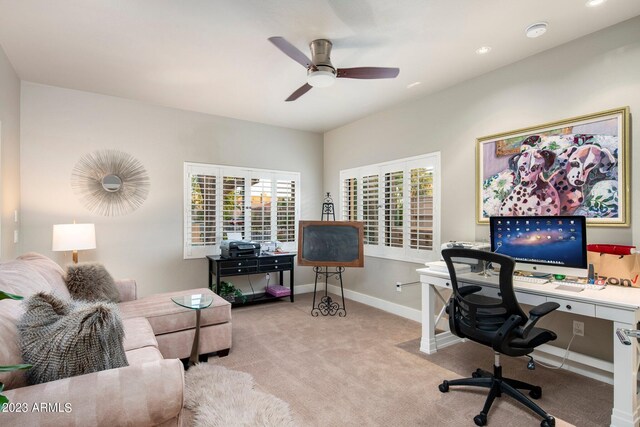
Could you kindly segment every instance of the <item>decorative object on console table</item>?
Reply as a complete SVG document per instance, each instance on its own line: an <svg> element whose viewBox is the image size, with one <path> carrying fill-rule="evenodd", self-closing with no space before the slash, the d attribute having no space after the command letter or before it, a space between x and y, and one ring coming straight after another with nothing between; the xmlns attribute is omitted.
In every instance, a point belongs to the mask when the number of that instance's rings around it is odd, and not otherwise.
<svg viewBox="0 0 640 427"><path fill-rule="evenodd" d="M123 215L132 212L141 206L148 196L150 183L148 174L142 163L128 154L117 150L102 150L84 155L75 166L72 172L71 185L73 190L80 198L85 207L94 213L105 216Z"/></svg>
<svg viewBox="0 0 640 427"><path fill-rule="evenodd" d="M73 263L78 264L78 250L96 249L95 224L57 224L53 226L52 251L72 251Z"/></svg>
<svg viewBox="0 0 640 427"><path fill-rule="evenodd" d="M629 188L630 167L629 156L629 107L623 107L606 111L484 137L477 138L476 165L477 180L476 187L476 217L478 223L487 223L490 216L569 215L581 215L587 217L588 225L611 226L628 226L630 221ZM536 200L545 200L540 205Z"/></svg>
<svg viewBox="0 0 640 427"><path fill-rule="evenodd" d="M241 303L245 303L247 299L245 295L243 294L241 290L237 289L231 282L221 281L220 285L219 294L220 296L231 303L235 303L237 298Z"/></svg>

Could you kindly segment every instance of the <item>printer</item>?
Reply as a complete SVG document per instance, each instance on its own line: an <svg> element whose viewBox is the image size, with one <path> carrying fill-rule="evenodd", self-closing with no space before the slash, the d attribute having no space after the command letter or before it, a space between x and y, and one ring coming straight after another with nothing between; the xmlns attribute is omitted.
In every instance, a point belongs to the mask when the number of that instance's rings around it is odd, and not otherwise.
<svg viewBox="0 0 640 427"><path fill-rule="evenodd" d="M223 240L220 247L221 249L221 257L226 258L255 257L260 255L260 244L256 242L248 241L232 240Z"/></svg>
<svg viewBox="0 0 640 427"><path fill-rule="evenodd" d="M441 245L441 250L449 248L459 248L472 249L486 251L490 251L491 249L489 242L481 242L459 241L449 241ZM468 259L466 263L464 259L460 261L470 265L472 272L478 272L483 270L482 263L476 260Z"/></svg>

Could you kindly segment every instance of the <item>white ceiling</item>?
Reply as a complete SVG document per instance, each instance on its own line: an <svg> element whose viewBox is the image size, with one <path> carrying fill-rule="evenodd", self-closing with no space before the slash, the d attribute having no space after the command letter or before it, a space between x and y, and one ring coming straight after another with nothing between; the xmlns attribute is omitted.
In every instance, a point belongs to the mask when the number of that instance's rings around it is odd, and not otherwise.
<svg viewBox="0 0 640 427"><path fill-rule="evenodd" d="M182 109L317 132L332 129L397 103L434 92L635 16L640 15L640 0L609 0L598 8L585 7L586 0L177 0L0 0L0 44L22 80L117 96ZM284 99L305 82L307 71L266 40L272 36L283 36L310 57L307 44L318 37L333 40L332 61L335 67L373 66L400 67L400 76L393 80L359 80L339 79L330 88L315 88L296 101L285 103ZM546 35L537 39L526 38L523 29L536 21L547 21L550 26ZM489 55L479 56L474 51L483 44L493 47ZM408 90L407 85L418 81L422 83Z"/></svg>

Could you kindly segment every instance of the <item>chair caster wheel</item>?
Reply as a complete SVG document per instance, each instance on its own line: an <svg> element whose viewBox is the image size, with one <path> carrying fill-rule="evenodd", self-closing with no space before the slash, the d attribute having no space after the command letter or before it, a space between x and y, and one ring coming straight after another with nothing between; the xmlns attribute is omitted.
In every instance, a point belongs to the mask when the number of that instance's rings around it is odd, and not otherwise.
<svg viewBox="0 0 640 427"><path fill-rule="evenodd" d="M474 417L474 423L478 426L482 426L486 425L487 421L487 417L486 414L482 413L481 413Z"/></svg>
<svg viewBox="0 0 640 427"><path fill-rule="evenodd" d="M549 416L548 418L543 420L541 423L541 427L554 427L555 425L555 419L553 416Z"/></svg>
<svg viewBox="0 0 640 427"><path fill-rule="evenodd" d="M529 392L529 396L534 399L539 399L542 395L542 391L541 387L536 387Z"/></svg>
<svg viewBox="0 0 640 427"><path fill-rule="evenodd" d="M449 386L448 381L444 380L443 383L438 385L440 392L445 393L449 391Z"/></svg>

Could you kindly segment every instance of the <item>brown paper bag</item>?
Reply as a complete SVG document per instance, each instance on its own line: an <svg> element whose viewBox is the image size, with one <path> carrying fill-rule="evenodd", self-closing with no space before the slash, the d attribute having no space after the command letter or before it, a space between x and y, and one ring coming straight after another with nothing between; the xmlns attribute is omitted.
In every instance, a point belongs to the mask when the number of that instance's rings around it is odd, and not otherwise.
<svg viewBox="0 0 640 427"><path fill-rule="evenodd" d="M589 251L588 254L588 262L594 266L594 271L597 278L604 279L606 284L640 288L640 254L620 255L607 254Z"/></svg>

